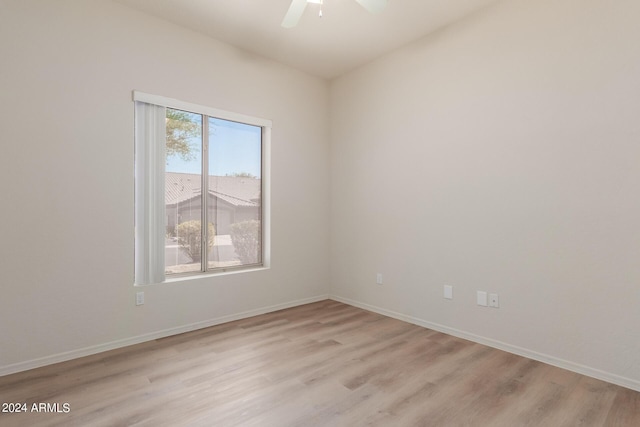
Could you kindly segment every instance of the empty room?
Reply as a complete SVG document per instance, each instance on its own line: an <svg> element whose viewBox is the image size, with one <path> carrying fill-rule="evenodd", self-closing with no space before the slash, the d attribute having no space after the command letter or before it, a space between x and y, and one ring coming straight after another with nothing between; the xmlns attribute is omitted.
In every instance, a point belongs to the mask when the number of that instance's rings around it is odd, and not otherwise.
<svg viewBox="0 0 640 427"><path fill-rule="evenodd" d="M2 130L0 234L0 426L640 426L640 1L629 0L0 0L0 122Z"/></svg>

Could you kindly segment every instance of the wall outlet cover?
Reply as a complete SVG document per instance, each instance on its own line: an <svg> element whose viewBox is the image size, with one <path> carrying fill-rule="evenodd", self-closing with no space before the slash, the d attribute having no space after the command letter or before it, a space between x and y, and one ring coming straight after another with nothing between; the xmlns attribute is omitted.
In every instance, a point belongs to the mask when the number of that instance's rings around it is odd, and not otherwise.
<svg viewBox="0 0 640 427"><path fill-rule="evenodd" d="M443 295L445 299L453 299L453 287L449 285L444 285L444 295Z"/></svg>
<svg viewBox="0 0 640 427"><path fill-rule="evenodd" d="M482 306L488 306L487 292L483 291L477 291L477 305Z"/></svg>
<svg viewBox="0 0 640 427"><path fill-rule="evenodd" d="M490 307L499 308L499 297L497 293L492 293L490 294L489 295L489 305Z"/></svg>

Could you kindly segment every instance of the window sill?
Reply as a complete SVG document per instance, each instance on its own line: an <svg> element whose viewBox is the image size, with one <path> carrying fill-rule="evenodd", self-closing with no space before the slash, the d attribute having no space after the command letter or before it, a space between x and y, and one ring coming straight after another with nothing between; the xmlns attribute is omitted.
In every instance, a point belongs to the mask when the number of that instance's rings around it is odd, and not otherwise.
<svg viewBox="0 0 640 427"><path fill-rule="evenodd" d="M262 266L257 266L253 268L240 269L236 269L225 271L221 271L202 273L185 274L183 275L167 277L164 282L141 285L137 284L133 285L136 287L141 287L159 285L176 283L195 280L239 274L256 272L270 270L270 266Z"/></svg>

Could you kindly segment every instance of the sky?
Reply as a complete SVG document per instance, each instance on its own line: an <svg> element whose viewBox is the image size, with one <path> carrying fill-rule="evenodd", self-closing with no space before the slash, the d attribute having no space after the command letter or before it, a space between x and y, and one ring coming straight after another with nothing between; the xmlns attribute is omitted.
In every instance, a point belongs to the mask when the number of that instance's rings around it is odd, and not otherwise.
<svg viewBox="0 0 640 427"><path fill-rule="evenodd" d="M261 162L261 127L214 118L209 118L209 175L223 176L238 173L247 173L260 178ZM197 174L201 173L201 150L199 137L191 141L196 157L193 161L185 161L175 155L167 158L166 171L171 172L192 173Z"/></svg>

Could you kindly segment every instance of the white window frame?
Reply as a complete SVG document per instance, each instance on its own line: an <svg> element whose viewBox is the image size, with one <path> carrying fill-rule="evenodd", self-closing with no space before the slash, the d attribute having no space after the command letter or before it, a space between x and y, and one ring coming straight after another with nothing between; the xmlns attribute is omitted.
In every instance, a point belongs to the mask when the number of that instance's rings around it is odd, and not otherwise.
<svg viewBox="0 0 640 427"><path fill-rule="evenodd" d="M262 261L259 265L238 266L231 268L223 268L197 272L164 276L164 225L162 229L162 235L156 219L164 217L164 195L161 203L149 203L149 199L157 198L159 193L156 188L147 189L142 181L155 181L162 174L162 188L164 188L164 172L155 171L150 179L142 176L146 171L149 160L140 156L138 138L154 137L153 128L150 132L146 129L159 123L149 124L136 117L136 184L135 208L136 212L135 249L135 267L134 282L135 286L177 281L206 276L270 269L270 170L271 136L272 120L259 118L200 105L166 97L133 91L133 100L136 104L136 113L141 102L153 106L180 110L211 117L260 127L262 131L261 199ZM158 137L164 139L164 133L157 131ZM161 149L164 156L164 144ZM205 267L208 262L204 260Z"/></svg>

